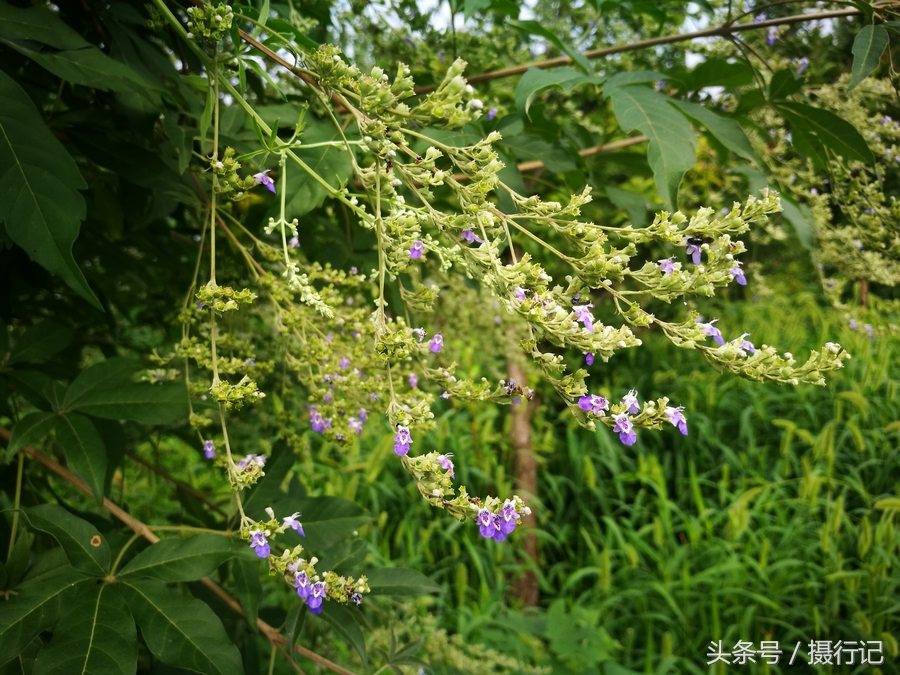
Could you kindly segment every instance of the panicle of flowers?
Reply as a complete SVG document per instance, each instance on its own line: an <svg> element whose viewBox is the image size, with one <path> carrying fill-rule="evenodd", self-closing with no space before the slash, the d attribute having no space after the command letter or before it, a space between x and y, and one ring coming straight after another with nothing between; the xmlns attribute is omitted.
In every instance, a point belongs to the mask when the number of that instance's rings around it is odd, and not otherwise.
<svg viewBox="0 0 900 675"><path fill-rule="evenodd" d="M210 159L210 170L217 178L214 184L215 193L224 196L232 201L238 201L246 197L246 191L265 180L271 185L272 181L264 173L242 177L238 175L241 165L234 157L235 152L233 148L227 146L221 158L214 157Z"/></svg>
<svg viewBox="0 0 900 675"><path fill-rule="evenodd" d="M186 12L188 16L187 27L188 31L187 35L188 39L193 39L199 42L215 43L220 41L228 34L231 29L233 18L233 13L231 7L223 2L219 3L210 3L188 8Z"/></svg>

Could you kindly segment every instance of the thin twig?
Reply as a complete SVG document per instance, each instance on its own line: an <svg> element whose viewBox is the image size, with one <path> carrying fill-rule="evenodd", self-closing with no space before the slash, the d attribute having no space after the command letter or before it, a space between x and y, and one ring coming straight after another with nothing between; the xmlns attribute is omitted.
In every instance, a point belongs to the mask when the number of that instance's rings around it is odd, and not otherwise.
<svg viewBox="0 0 900 675"><path fill-rule="evenodd" d="M27 447L23 451L91 498L93 493L86 483L67 469L32 447ZM156 543L161 539L151 531L147 525L135 518L105 497L102 506L112 515L151 543ZM351 671L299 645L294 644L294 651L339 675L357 675ZM211 579L204 577L198 581L213 593L239 615L246 616L238 601ZM286 645L286 639L273 626L258 618L256 624L258 628L273 645ZM0 425L0 437L8 442L11 438L11 432Z"/></svg>
<svg viewBox="0 0 900 675"><path fill-rule="evenodd" d="M155 465L145 460L132 451L124 453L137 462L141 464L185 492L225 517L227 513L211 501L204 495L189 485L175 478Z"/></svg>

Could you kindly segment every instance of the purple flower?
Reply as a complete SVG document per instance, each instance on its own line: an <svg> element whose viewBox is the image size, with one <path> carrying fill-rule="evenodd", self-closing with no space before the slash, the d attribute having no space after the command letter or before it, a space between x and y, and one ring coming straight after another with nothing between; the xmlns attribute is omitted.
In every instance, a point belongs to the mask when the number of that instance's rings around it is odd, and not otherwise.
<svg viewBox="0 0 900 675"><path fill-rule="evenodd" d="M593 304L588 304L586 305L573 305L572 309L576 316L576 321L583 322L584 326L590 333L594 333L593 318L589 310L593 307Z"/></svg>
<svg viewBox="0 0 900 675"><path fill-rule="evenodd" d="M441 334L439 333L434 335L429 344L429 350L433 353L440 353L443 346L443 339Z"/></svg>
<svg viewBox="0 0 900 675"><path fill-rule="evenodd" d="M292 528L301 536L305 536L304 529L303 531L302 524L296 519L300 516L300 512L296 512L290 516L288 516L283 518L283 526Z"/></svg>
<svg viewBox="0 0 900 675"><path fill-rule="evenodd" d="M874 330L871 324L865 324L864 327L869 336L871 341L875 341L875 337Z"/></svg>
<svg viewBox="0 0 900 675"><path fill-rule="evenodd" d="M366 423L368 414L366 409L362 408L361 407L358 411L358 416L360 420L362 423Z"/></svg>
<svg viewBox="0 0 900 675"><path fill-rule="evenodd" d="M747 281L740 267L741 263L736 261L735 266L730 269L729 272L739 285L745 286L747 285Z"/></svg>
<svg viewBox="0 0 900 675"><path fill-rule="evenodd" d="M665 275L671 275L675 270L673 262L673 258L666 258L668 259L658 260L658 262L660 271Z"/></svg>
<svg viewBox="0 0 900 675"><path fill-rule="evenodd" d="M309 597L311 590L312 583L310 581L306 572L305 571L301 571L296 574L294 582L295 588L297 589L297 593L300 598L305 599Z"/></svg>
<svg viewBox="0 0 900 675"><path fill-rule="evenodd" d="M849 327L850 329L855 331L857 328L857 324L856 322L852 317L849 321Z"/></svg>
<svg viewBox="0 0 900 675"><path fill-rule="evenodd" d="M740 336L740 338L742 341L739 348L750 353L750 354L754 354L756 350L753 344L749 341L745 339L750 333L745 333Z"/></svg>
<svg viewBox="0 0 900 675"><path fill-rule="evenodd" d="M327 592L327 588L325 582L320 581L314 583L311 588L310 593L305 602L313 614L320 614L322 610L322 604Z"/></svg>
<svg viewBox="0 0 900 675"><path fill-rule="evenodd" d="M658 80L655 85L655 90L658 91L662 90L666 85L666 81L664 80Z"/></svg>
<svg viewBox="0 0 900 675"><path fill-rule="evenodd" d="M413 259L420 259L425 249L424 243L420 240L416 240L411 246L409 250L410 257Z"/></svg>
<svg viewBox="0 0 900 675"><path fill-rule="evenodd" d="M445 399L449 399L450 397L450 393L446 391L445 391L441 394L441 398Z"/></svg>
<svg viewBox="0 0 900 675"><path fill-rule="evenodd" d="M495 530L493 516L487 508L480 508L476 519L479 525L479 529L482 536L486 538L493 538Z"/></svg>
<svg viewBox="0 0 900 675"><path fill-rule="evenodd" d="M792 62L796 65L798 74L803 72L809 65L809 61L807 57L803 57L795 60Z"/></svg>
<svg viewBox="0 0 900 675"><path fill-rule="evenodd" d="M355 417L350 417L347 422L350 429L356 431L357 435L361 435L363 430L361 421Z"/></svg>
<svg viewBox="0 0 900 675"><path fill-rule="evenodd" d="M520 517L516 510L514 503L509 499L505 500L498 517L499 523L499 531L503 533L504 537L512 533L518 523Z"/></svg>
<svg viewBox="0 0 900 675"><path fill-rule="evenodd" d="M753 20L754 23L757 23L762 21L766 19L765 18L763 15L758 15L760 16L756 16Z"/></svg>
<svg viewBox="0 0 900 675"><path fill-rule="evenodd" d="M207 459L212 459L216 454L215 444L212 440L208 440L204 442L203 447L204 454Z"/></svg>
<svg viewBox="0 0 900 675"><path fill-rule="evenodd" d="M424 329L420 328L411 329L411 333L417 337L417 342L420 343L422 342L424 338L426 333Z"/></svg>
<svg viewBox="0 0 900 675"><path fill-rule="evenodd" d="M410 388L417 388L418 382L418 380L416 374L411 373L408 379Z"/></svg>
<svg viewBox="0 0 900 675"><path fill-rule="evenodd" d="M256 529L249 531L251 540L250 545L254 550L257 556L261 558L266 558L270 553L270 547L267 541L267 531Z"/></svg>
<svg viewBox="0 0 900 675"><path fill-rule="evenodd" d="M526 296L526 290L520 287L515 287L513 294L515 298L520 301L524 301Z"/></svg>
<svg viewBox="0 0 900 675"><path fill-rule="evenodd" d="M497 514L493 514L492 518L494 530L493 537L494 541L501 542L506 541L507 533L502 530L502 517Z"/></svg>
<svg viewBox="0 0 900 675"><path fill-rule="evenodd" d="M396 434L394 440L394 451L399 456L404 456L408 454L410 448L409 447L413 442L408 427L402 425L398 425Z"/></svg>
<svg viewBox="0 0 900 675"><path fill-rule="evenodd" d="M293 248L299 248L300 245L298 237L293 237L288 240L288 244Z"/></svg>
<svg viewBox="0 0 900 675"><path fill-rule="evenodd" d="M355 592L351 594L351 599L357 608L361 605L362 600L362 596L359 592Z"/></svg>
<svg viewBox="0 0 900 675"><path fill-rule="evenodd" d="M583 353L585 356L585 361L587 366L592 366L594 362L595 355L592 353Z"/></svg>
<svg viewBox="0 0 900 675"><path fill-rule="evenodd" d="M452 479L455 475L454 468L452 461L448 458L454 455L452 453L448 453L446 454L442 454L437 457L437 459L444 471L450 471L450 476Z"/></svg>
<svg viewBox="0 0 900 675"><path fill-rule="evenodd" d="M672 425L677 427L680 432L684 435L688 435L687 423L685 417L681 411L685 408L679 407L675 408L671 407L666 407L664 413L667 419Z"/></svg>
<svg viewBox="0 0 900 675"><path fill-rule="evenodd" d="M253 177L257 183L265 186L271 193L275 193L276 191L273 180L267 175L269 171L268 169L264 171L253 175Z"/></svg>
<svg viewBox="0 0 900 675"><path fill-rule="evenodd" d="M325 422L321 414L315 409L315 408L311 409L310 421L312 430L319 433L323 432L325 426Z"/></svg>
<svg viewBox="0 0 900 675"><path fill-rule="evenodd" d="M634 431L632 423L624 413L623 414L615 415L614 419L616 423L613 431L619 433L620 442L628 446L633 445L636 441L636 432Z"/></svg>
<svg viewBox="0 0 900 675"><path fill-rule="evenodd" d="M444 56L443 51L438 51L437 54L438 59L441 64L443 64L444 60Z"/></svg>
<svg viewBox="0 0 900 675"><path fill-rule="evenodd" d="M635 389L631 389L622 399L621 403L627 406L626 412L633 415L638 414L640 410L640 406L638 402Z"/></svg>
<svg viewBox="0 0 900 675"><path fill-rule="evenodd" d="M767 36L767 45L773 45L776 39L777 33L777 27L772 26L768 29Z"/></svg>
<svg viewBox="0 0 900 675"><path fill-rule="evenodd" d="M483 243L483 240L476 235L470 229L466 229L461 232L461 237L469 243L477 242L479 243Z"/></svg>
<svg viewBox="0 0 900 675"><path fill-rule="evenodd" d="M591 412L595 415L600 416L604 410L608 410L609 406L607 399L605 397L597 395L590 395L579 398L578 404L581 409L587 412Z"/></svg>
<svg viewBox="0 0 900 675"><path fill-rule="evenodd" d="M412 47L415 47L415 43L413 39L411 37L407 36L405 38L404 36L404 41Z"/></svg>
<svg viewBox="0 0 900 675"><path fill-rule="evenodd" d="M712 337L717 344L724 345L725 341L719 329L713 325L719 319L715 319L708 323L699 323L706 337Z"/></svg>
<svg viewBox="0 0 900 675"><path fill-rule="evenodd" d="M886 115L882 119L880 123L882 124L880 125L886 125L891 123L892 122L892 118L891 117Z"/></svg>
<svg viewBox="0 0 900 675"><path fill-rule="evenodd" d="M256 367L256 363L254 359L252 358L248 358L243 362L245 366L246 366L250 368L255 368Z"/></svg>
<svg viewBox="0 0 900 675"><path fill-rule="evenodd" d="M699 265L702 261L701 242L697 240L688 239L688 244L686 250L686 254L691 257L692 261L695 265Z"/></svg>
<svg viewBox="0 0 900 675"><path fill-rule="evenodd" d="M496 106L492 106L489 110L486 116L486 119L490 121L495 119L498 110Z"/></svg>
<svg viewBox="0 0 900 675"><path fill-rule="evenodd" d="M345 356L340 359L339 363L339 367L343 369L349 367L350 363L350 361L348 357Z"/></svg>
<svg viewBox="0 0 900 675"><path fill-rule="evenodd" d="M863 249L863 245L860 239L855 239L854 238L853 243L856 248L861 251Z"/></svg>

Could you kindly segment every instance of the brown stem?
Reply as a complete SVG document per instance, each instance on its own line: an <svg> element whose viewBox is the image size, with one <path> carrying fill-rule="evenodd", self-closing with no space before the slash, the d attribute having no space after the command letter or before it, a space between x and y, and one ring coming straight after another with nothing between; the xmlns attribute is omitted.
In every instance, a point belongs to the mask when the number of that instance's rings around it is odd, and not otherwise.
<svg viewBox="0 0 900 675"><path fill-rule="evenodd" d="M863 308L867 308L868 290L868 279L864 278L859 278L860 300L860 304Z"/></svg>
<svg viewBox="0 0 900 675"><path fill-rule="evenodd" d="M45 466L88 496L92 497L92 492L85 482L63 466L31 447L26 447L24 452ZM159 538L143 523L132 516L105 497L102 505L108 512L141 536L152 543L158 542ZM339 675L356 675L353 672L295 643L294 648L296 652ZM234 611L240 615L245 616L239 602L212 580L208 578L201 578L200 582ZM261 619L257 619L257 627L270 642L277 646L284 646L287 640L275 628ZM0 427L0 437L8 442L11 438L11 433L5 427Z"/></svg>

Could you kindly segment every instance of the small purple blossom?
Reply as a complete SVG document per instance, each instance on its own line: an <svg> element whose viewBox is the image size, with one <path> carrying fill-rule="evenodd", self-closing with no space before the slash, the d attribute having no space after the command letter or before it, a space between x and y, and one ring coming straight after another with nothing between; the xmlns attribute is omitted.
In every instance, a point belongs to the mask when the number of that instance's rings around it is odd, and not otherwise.
<svg viewBox="0 0 900 675"><path fill-rule="evenodd" d="M725 341L719 329L713 325L719 319L715 319L708 323L699 323L706 337L712 337L717 344L724 345Z"/></svg>
<svg viewBox="0 0 900 675"><path fill-rule="evenodd" d="M297 595L302 599L307 599L310 594L312 584L308 577L307 573L304 571L300 571L295 575L294 585L297 590Z"/></svg>
<svg viewBox="0 0 900 675"><path fill-rule="evenodd" d="M362 423L366 423L368 414L366 409L362 408L360 408L357 414L359 418Z"/></svg>
<svg viewBox="0 0 900 675"><path fill-rule="evenodd" d="M216 454L215 443L211 440L206 440L203 445L204 456L208 459L212 459Z"/></svg>
<svg viewBox="0 0 900 675"><path fill-rule="evenodd" d="M480 508L476 519L479 525L479 530L482 536L486 538L493 538L495 531L493 515L487 508Z"/></svg>
<svg viewBox="0 0 900 675"><path fill-rule="evenodd" d="M513 295L516 299L520 301L524 301L526 297L526 290L520 287L515 287L514 292L513 290Z"/></svg>
<svg viewBox="0 0 900 675"><path fill-rule="evenodd" d="M795 60L793 62L796 67L796 70L798 74L803 72L809 65L809 61L807 57L803 57Z"/></svg>
<svg viewBox="0 0 900 675"><path fill-rule="evenodd" d="M410 46L414 48L415 47L415 43L413 39L411 37L407 36L405 38L404 36L404 41Z"/></svg>
<svg viewBox="0 0 900 675"><path fill-rule="evenodd" d="M593 334L594 330L593 323L594 319L589 310L594 307L592 303L585 305L573 305L572 309L576 316L576 321L580 321L589 332Z"/></svg>
<svg viewBox="0 0 900 675"><path fill-rule="evenodd" d="M357 608L361 605L362 600L362 596L359 592L355 592L351 594L351 599Z"/></svg>
<svg viewBox="0 0 900 675"><path fill-rule="evenodd" d="M254 359L252 358L247 358L243 363L243 365L249 368L254 368L256 367L256 363Z"/></svg>
<svg viewBox="0 0 900 675"><path fill-rule="evenodd" d="M735 266L730 269L729 272L732 276L735 281L740 285L745 286L747 285L747 281L740 267L741 263L736 261L735 262Z"/></svg>
<svg viewBox="0 0 900 675"><path fill-rule="evenodd" d="M453 456L453 453L448 453L446 454L442 454L437 457L437 462L441 465L442 469L446 471L450 471L450 477L454 479L455 473L453 464L449 457Z"/></svg>
<svg viewBox="0 0 900 675"><path fill-rule="evenodd" d="M416 374L412 373L411 373L408 378L409 386L412 388L417 388L418 384L418 379Z"/></svg>
<svg viewBox="0 0 900 675"><path fill-rule="evenodd" d="M595 356L593 353L584 353L585 357L585 362L587 366L592 366L594 362Z"/></svg>
<svg viewBox="0 0 900 675"><path fill-rule="evenodd" d="M503 533L504 537L512 533L518 523L520 517L516 510L515 504L509 499L505 500L498 517L499 523L499 531ZM495 540L497 540L495 535Z"/></svg>
<svg viewBox="0 0 900 675"><path fill-rule="evenodd" d="M293 529L301 536L305 536L304 529L303 531L302 524L296 519L300 516L300 512L296 512L290 516L288 516L283 518L283 525L285 528L289 527Z"/></svg>
<svg viewBox="0 0 900 675"><path fill-rule="evenodd" d="M749 352L750 354L754 354L756 350L753 344L749 341L745 339L750 333L743 333L739 339L741 340L740 349Z"/></svg>
<svg viewBox="0 0 900 675"><path fill-rule="evenodd" d="M316 432L322 433L325 427L324 419L320 413L314 408L311 408L310 421L312 430Z"/></svg>
<svg viewBox="0 0 900 675"><path fill-rule="evenodd" d="M450 393L446 391L445 391L441 394L441 398L444 399L449 399L450 397Z"/></svg>
<svg viewBox="0 0 900 675"><path fill-rule="evenodd" d="M250 538L250 545L258 557L265 558L270 554L270 547L267 541L267 531L255 529L249 532Z"/></svg>
<svg viewBox="0 0 900 675"><path fill-rule="evenodd" d="M350 364L351 363L348 357L344 356L340 359L339 363L339 367L343 369L347 368Z"/></svg>
<svg viewBox="0 0 900 675"><path fill-rule="evenodd" d="M600 416L604 410L608 410L609 406L607 399L605 397L598 395L590 395L579 398L578 404L581 409L587 412L590 412L597 416Z"/></svg>
<svg viewBox="0 0 900 675"><path fill-rule="evenodd" d="M676 426L682 435L688 435L687 423L685 417L681 411L685 408L679 407L675 408L671 407L666 407L664 413L668 421L674 426Z"/></svg>
<svg viewBox="0 0 900 675"><path fill-rule="evenodd" d="M441 334L437 332L432 338L429 344L429 350L433 353L440 353L442 349L443 345L443 339Z"/></svg>
<svg viewBox="0 0 900 675"><path fill-rule="evenodd" d="M320 614L322 610L322 604L327 592L327 588L325 582L320 581L312 584L309 595L306 600L306 603L312 614Z"/></svg>
<svg viewBox="0 0 900 675"><path fill-rule="evenodd" d="M402 425L398 425L396 434L394 440L394 451L399 456L404 456L408 454L410 447L409 447L413 442L408 427Z"/></svg>
<svg viewBox="0 0 900 675"><path fill-rule="evenodd" d="M874 330L871 324L865 324L864 327L869 336L871 341L875 341L875 337Z"/></svg>
<svg viewBox="0 0 900 675"><path fill-rule="evenodd" d="M849 328L854 331L857 330L857 322L852 317L849 321Z"/></svg>
<svg viewBox="0 0 900 675"><path fill-rule="evenodd" d="M882 119L880 123L882 125L886 125L891 123L893 119L889 116L885 115Z"/></svg>
<svg viewBox="0 0 900 675"><path fill-rule="evenodd" d="M471 229L466 229L462 231L460 236L469 243L477 242L479 243L483 243L483 240L476 235Z"/></svg>
<svg viewBox="0 0 900 675"><path fill-rule="evenodd" d="M420 240L416 240L411 246L409 250L410 257L413 259L420 259L425 249L424 243Z"/></svg>
<svg viewBox="0 0 900 675"><path fill-rule="evenodd" d="M496 106L492 106L489 110L486 116L486 119L490 121L495 119L498 110Z"/></svg>
<svg viewBox="0 0 900 675"><path fill-rule="evenodd" d="M673 262L673 258L668 258L666 259L658 260L659 270L665 275L670 275L674 273L675 269Z"/></svg>
<svg viewBox="0 0 900 675"><path fill-rule="evenodd" d="M293 237L288 240L289 247L293 248L299 248L300 244L298 237Z"/></svg>
<svg viewBox="0 0 900 675"><path fill-rule="evenodd" d="M640 406L637 399L637 391L632 388L622 399L621 403L626 406L626 412L633 415L639 414Z"/></svg>
<svg viewBox="0 0 900 675"><path fill-rule="evenodd" d="M356 431L357 435L361 435L363 430L361 421L355 417L349 417L347 423L349 428Z"/></svg>
<svg viewBox="0 0 900 675"><path fill-rule="evenodd" d="M863 245L860 239L855 239L854 238L853 243L856 248L861 251L863 249Z"/></svg>
<svg viewBox="0 0 900 675"><path fill-rule="evenodd" d="M624 445L631 446L636 442L636 432L634 431L632 423L625 413L613 416L616 423L612 431L619 433L620 440Z"/></svg>
<svg viewBox="0 0 900 675"><path fill-rule="evenodd" d="M692 261L695 265L699 265L702 260L702 252L700 247L702 242L700 243L695 243L689 239L688 244L686 250L686 254L691 257Z"/></svg>
<svg viewBox="0 0 900 675"><path fill-rule="evenodd" d="M773 45L776 39L777 35L777 27L772 26L768 29L767 36L767 45Z"/></svg>
<svg viewBox="0 0 900 675"><path fill-rule="evenodd" d="M658 80L655 84L655 90L658 91L662 90L666 85L666 81L664 80Z"/></svg>
<svg viewBox="0 0 900 675"><path fill-rule="evenodd" d="M269 170L268 169L262 172L254 174L253 177L257 183L265 186L273 195L276 191L273 180L268 176Z"/></svg>

